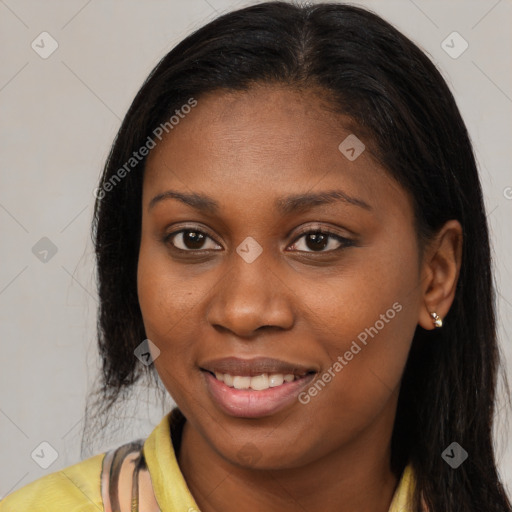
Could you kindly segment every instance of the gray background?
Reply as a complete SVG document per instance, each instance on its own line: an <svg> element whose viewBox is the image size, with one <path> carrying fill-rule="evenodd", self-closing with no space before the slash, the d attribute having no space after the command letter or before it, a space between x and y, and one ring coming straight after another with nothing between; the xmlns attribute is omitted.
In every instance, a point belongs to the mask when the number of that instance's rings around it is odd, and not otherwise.
<svg viewBox="0 0 512 512"><path fill-rule="evenodd" d="M87 0L50 1L0 0L0 131L1 135L0 184L1 263L0 268L0 335L1 351L0 384L0 497L48 473L80 461L79 443L86 395L97 374L95 328L97 299L94 283L94 258L89 234L95 185L120 121L141 84L158 60L186 35L220 13L255 2L220 0L115 1ZM448 1L396 0L392 1L360 1L357 5L368 6L398 27L429 54L450 84L472 137L481 172L493 242L498 298L500 339L506 360L505 372L511 374L512 280L510 257L512 250L512 217L511 126L512 94L511 37L512 1ZM98 437L91 449L99 451L136 437L145 437L171 404L159 405L150 392L140 388L120 414L118 425L105 439ZM512 451L506 422L511 413L501 394L498 406L496 448L500 470L511 493L512 489ZM455 30L470 44L467 50L455 60L443 49L442 42ZM42 237L48 237L58 250L43 263L31 250ZM48 50L51 40L37 37L46 30L58 43L58 49L45 60L31 47L33 41ZM52 451L40 442L48 442L59 455L46 470L34 462L50 462ZM461 40L446 43L460 51Z"/></svg>

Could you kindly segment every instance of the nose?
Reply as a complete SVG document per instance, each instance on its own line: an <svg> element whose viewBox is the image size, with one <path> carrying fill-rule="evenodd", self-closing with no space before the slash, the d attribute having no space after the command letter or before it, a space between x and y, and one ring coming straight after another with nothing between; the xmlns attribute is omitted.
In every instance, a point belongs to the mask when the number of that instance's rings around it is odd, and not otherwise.
<svg viewBox="0 0 512 512"><path fill-rule="evenodd" d="M219 284L218 290L212 297L212 301L207 313L207 319L210 325L221 331L228 331L239 337L250 338L258 335L263 329L288 330L294 325L294 315L292 305L293 293L278 273L277 269L272 269L266 258L262 255L251 263L246 262L235 251L232 257L233 261L228 272Z"/></svg>

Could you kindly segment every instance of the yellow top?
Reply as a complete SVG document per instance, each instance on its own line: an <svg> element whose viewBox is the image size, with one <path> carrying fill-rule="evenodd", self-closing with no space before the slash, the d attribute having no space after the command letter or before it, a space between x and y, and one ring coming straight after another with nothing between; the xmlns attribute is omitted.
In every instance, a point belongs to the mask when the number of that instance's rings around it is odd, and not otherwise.
<svg viewBox="0 0 512 512"><path fill-rule="evenodd" d="M92 457L62 470L42 477L12 493L0 502L0 512L107 512L110 506L103 506L101 476L105 453ZM145 441L143 451L158 507L164 512L199 512L199 508L189 490L178 465L171 439L169 420L170 412L160 422ZM402 475L388 512L411 512L411 494L415 483L411 467L407 466ZM140 492L144 492L144 485L141 485Z"/></svg>

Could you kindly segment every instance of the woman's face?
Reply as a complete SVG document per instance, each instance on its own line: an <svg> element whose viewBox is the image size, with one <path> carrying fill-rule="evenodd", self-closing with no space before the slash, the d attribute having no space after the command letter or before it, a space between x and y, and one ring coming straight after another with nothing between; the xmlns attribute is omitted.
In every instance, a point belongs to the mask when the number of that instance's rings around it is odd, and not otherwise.
<svg viewBox="0 0 512 512"><path fill-rule="evenodd" d="M345 118L327 111L314 93L293 91L282 87L261 86L246 92L216 92L200 98L197 104L151 152L144 175L142 232L138 269L138 294L147 336L161 351L154 364L164 384L204 444L228 462L270 468L298 467L339 450L359 450L370 442L387 450L394 419L400 380L422 305L421 270L411 201L407 193L373 160L367 149L354 159L361 147L347 141L340 151L339 146L352 132L343 129Z"/></svg>

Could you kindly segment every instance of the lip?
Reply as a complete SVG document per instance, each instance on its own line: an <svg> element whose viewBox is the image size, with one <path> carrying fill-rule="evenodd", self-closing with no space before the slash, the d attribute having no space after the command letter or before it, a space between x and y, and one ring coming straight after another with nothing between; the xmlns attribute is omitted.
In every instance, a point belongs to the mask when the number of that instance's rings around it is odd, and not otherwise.
<svg viewBox="0 0 512 512"><path fill-rule="evenodd" d="M299 393L312 382L318 372L314 369L301 365L288 363L280 360L265 358L256 358L248 360L231 357L207 362L200 367L208 393L216 405L225 413L231 416L243 418L258 418L273 415L297 401ZM281 385L264 390L239 390L228 386L214 376L211 372L228 373L233 375L248 376L260 375L264 373L278 373L300 375L300 377L291 382L285 382Z"/></svg>
<svg viewBox="0 0 512 512"><path fill-rule="evenodd" d="M292 374L298 376L303 376L311 372L316 372L317 368L309 367L304 365L266 357L258 357L247 359L232 357L227 357L208 361L199 365L201 369L213 373L227 373L235 376L256 376L264 373L273 374Z"/></svg>

